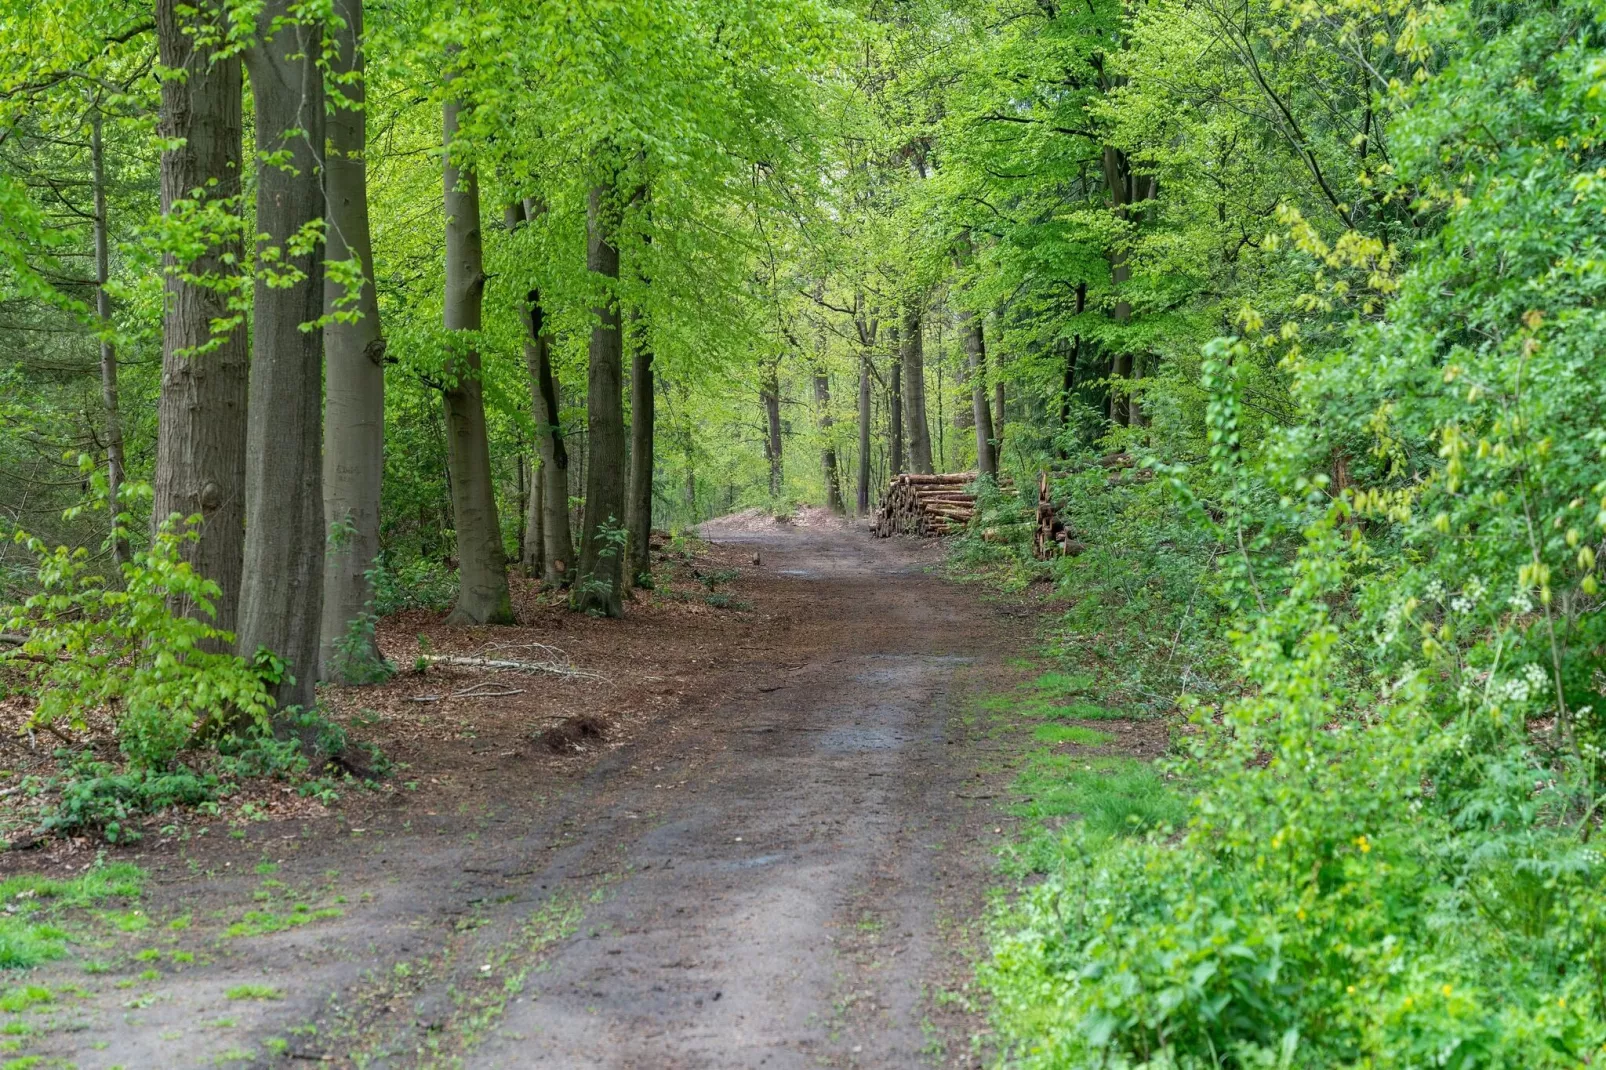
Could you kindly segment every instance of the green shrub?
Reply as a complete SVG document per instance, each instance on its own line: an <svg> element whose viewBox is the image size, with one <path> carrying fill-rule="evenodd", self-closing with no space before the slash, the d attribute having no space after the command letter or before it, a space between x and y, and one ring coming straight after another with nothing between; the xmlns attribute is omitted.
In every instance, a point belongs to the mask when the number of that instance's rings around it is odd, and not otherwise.
<svg viewBox="0 0 1606 1070"><path fill-rule="evenodd" d="M122 566L120 587L92 571L87 549L53 548L22 531L14 536L35 558L37 592L0 612L6 630L25 634L25 642L0 656L20 665L36 698L32 723L84 726L85 715L94 710L112 710L121 749L136 766L165 765L211 718L266 718L271 702L262 679L242 658L217 650L232 645L233 636L208 623L219 587L193 571L181 555L185 543L196 539L197 516L186 524L174 516L163 523L148 547ZM150 493L146 487L124 487L125 496ZM194 617L174 610L185 604L195 609Z"/></svg>

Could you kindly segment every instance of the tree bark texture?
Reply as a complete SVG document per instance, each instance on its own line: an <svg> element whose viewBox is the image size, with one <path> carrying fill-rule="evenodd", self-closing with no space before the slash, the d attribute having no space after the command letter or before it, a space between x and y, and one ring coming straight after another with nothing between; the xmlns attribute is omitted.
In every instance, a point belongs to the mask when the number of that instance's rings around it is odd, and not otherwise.
<svg viewBox="0 0 1606 1070"><path fill-rule="evenodd" d="M637 586L651 586L650 538L652 524L655 433L654 355L645 323L638 313L631 383L631 447L628 491L626 504L628 536L628 570L630 581Z"/></svg>
<svg viewBox="0 0 1606 1070"><path fill-rule="evenodd" d="M1151 176L1139 176L1132 171L1130 160L1123 151L1107 146L1103 151L1102 164L1107 186L1118 213L1124 218L1131 220L1139 203L1154 198L1156 191L1156 180ZM1112 421L1123 426L1133 423L1133 404L1130 393L1126 388L1112 383L1110 414ZM1121 286L1130 279L1131 269L1125 248L1118 244L1110 250L1111 276L1117 295L1122 294ZM1112 366L1112 378L1120 380L1133 378L1133 356L1129 351L1115 354ZM1131 320L1131 303L1119 295L1110 315L1117 323L1124 324Z"/></svg>
<svg viewBox="0 0 1606 1070"><path fill-rule="evenodd" d="M566 585L572 580L575 555L568 505L570 497L570 460L560 422L560 399L551 360L551 343L541 291L536 287L527 292L523 313L526 332L524 352L531 395L532 417L536 427L539 457L542 544L540 570L536 574L549 583ZM532 198L523 203L524 219L533 220L541 209Z"/></svg>
<svg viewBox="0 0 1606 1070"><path fill-rule="evenodd" d="M444 326L452 337L444 402L453 515L459 561L459 595L447 622L457 624L509 623L513 621L506 571L506 560L492 478L478 342L485 284L479 194L476 172L455 162L451 146L458 127L459 102L448 99L443 108L444 184L446 231Z"/></svg>
<svg viewBox="0 0 1606 1070"><path fill-rule="evenodd" d="M614 286L619 277L619 254L615 235L619 220L613 183L593 187L589 194L587 224L587 269L605 281L602 301L595 309L588 358L588 456L582 545L578 578L571 600L575 609L618 617L622 612L623 549L619 538L624 520L626 447L622 406L623 342L620 311Z"/></svg>
<svg viewBox="0 0 1606 1070"><path fill-rule="evenodd" d="M983 317L971 310L960 313L960 329L972 392L972 416L976 438L979 475L996 477L998 473L997 458L991 414L988 401L986 358Z"/></svg>
<svg viewBox="0 0 1606 1070"><path fill-rule="evenodd" d="M525 517L521 542L521 565L527 576L539 579L543 575L546 557L545 550L544 484L545 480L542 463L538 456L529 464L525 492Z"/></svg>
<svg viewBox="0 0 1606 1070"><path fill-rule="evenodd" d="M870 507L872 396L870 357L867 351L861 354L858 388L858 423L856 501L856 515L867 516Z"/></svg>
<svg viewBox="0 0 1606 1070"><path fill-rule="evenodd" d="M1073 392L1076 386L1076 374L1082 348L1082 338L1079 332L1074 337L1065 359L1063 371L1059 420L1062 432L1069 429ZM1074 315L1079 316L1085 311L1087 287L1086 282L1077 284ZM1065 455L1063 448L1060 455Z"/></svg>
<svg viewBox="0 0 1606 1070"><path fill-rule="evenodd" d="M919 303L913 303L904 310L901 342L903 385L903 401L907 426L911 470L919 474L932 474L933 462L930 428L927 416L923 344L922 312Z"/></svg>
<svg viewBox="0 0 1606 1070"><path fill-rule="evenodd" d="M782 428L780 410L779 360L777 356L766 362L760 391L765 417L765 454L769 470L769 493L772 498L778 498L782 491L784 481Z"/></svg>
<svg viewBox="0 0 1606 1070"><path fill-rule="evenodd" d="M102 401L107 461L107 501L110 524L109 543L114 565L120 567L130 559L129 545L118 522L121 487L125 477L124 447L119 408L118 369L115 346L110 335L113 329L110 296L107 289L109 278L109 229L101 114L97 106L91 120L91 153L94 221L94 245L96 284L96 313L101 333L99 349Z"/></svg>
<svg viewBox="0 0 1606 1070"><path fill-rule="evenodd" d="M830 410L830 389L828 372L822 360L815 365L813 372L813 386L822 441L821 457L822 475L826 490L826 503L831 512L839 514L845 511L838 473L838 460L833 435L834 420Z"/></svg>
<svg viewBox="0 0 1606 1070"><path fill-rule="evenodd" d="M324 245L319 241L297 251L291 244L324 217L322 158L325 145L324 78L316 63L323 26L292 21L292 0L267 0L259 15L258 40L246 53L256 124L258 263L280 276L274 285L260 272L254 288L252 349L247 428L244 571L237 648L247 659L265 647L285 663L285 675L274 690L279 709L312 706L318 662L326 528L321 484L323 331L314 325L323 313Z"/></svg>
<svg viewBox="0 0 1606 1070"><path fill-rule="evenodd" d="M902 364L899 339L896 330L891 330L893 359L890 365L886 384L889 396L889 456L890 474L895 476L905 471L904 451L905 447L902 384Z"/></svg>
<svg viewBox="0 0 1606 1070"><path fill-rule="evenodd" d="M384 430L384 346L374 281L366 180L366 138L362 0L334 0L335 10L346 22L333 34L338 50L332 64L337 75L356 75L352 81L342 81L328 119L328 141L324 168L328 231L327 257L330 262L358 260L363 276L355 304L338 304L349 297L345 286L325 279L325 315L341 310L360 315L354 323L331 318L324 329L326 393L323 481L325 519L330 529L325 565L319 676L353 682L346 670L382 661L371 631L358 623L372 610L373 593L370 574L378 554Z"/></svg>
<svg viewBox="0 0 1606 1070"><path fill-rule="evenodd" d="M182 554L196 572L219 585L214 624L230 633L237 629L245 522L245 463L248 387L248 351L244 317L230 307L241 279L242 243L237 230L222 229L217 239L192 261L179 264L171 253L165 256L162 368L152 520L157 526L174 514L199 517L197 541L186 544ZM193 208L232 217L240 211L242 152L242 68L238 56L215 57L213 46L194 44L194 25L181 0L157 0L158 57L162 66L184 74L162 80L158 132L168 146L161 156L161 209L165 217ZM224 5L209 0L195 5L209 35L223 33ZM177 611L194 614L194 606L180 605Z"/></svg>

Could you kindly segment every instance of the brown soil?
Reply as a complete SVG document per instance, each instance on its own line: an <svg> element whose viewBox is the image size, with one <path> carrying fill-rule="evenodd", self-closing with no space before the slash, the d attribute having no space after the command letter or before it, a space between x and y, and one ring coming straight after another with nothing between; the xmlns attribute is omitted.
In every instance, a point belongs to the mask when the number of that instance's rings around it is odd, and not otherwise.
<svg viewBox="0 0 1606 1070"><path fill-rule="evenodd" d="M972 728L972 695L1008 687L1020 675L1003 664L1027 642L1035 614L936 576L937 544L871 536L808 513L785 525L748 515L705 528L710 547L664 561L669 590L641 594L618 622L574 616L531 587L519 588L520 627L449 630L427 613L386 621L381 643L404 672L382 687L327 692L355 736L374 741L400 766L378 791L348 788L328 807L273 786L231 801L217 818L160 819L142 845L111 851L150 870L145 930L126 934L89 921L101 944L29 975L29 982L80 988L27 1015L37 1031L23 1050L88 1068L259 1065L678 1068L975 1066L980 1018L966 989L995 848L1009 826L985 799L1006 798L1007 745ZM94 860L96 844L69 841L0 856L0 871L76 872ZM540 675L443 665L412 670L420 652L555 663L580 672ZM278 998L227 998L245 984L271 987Z"/></svg>

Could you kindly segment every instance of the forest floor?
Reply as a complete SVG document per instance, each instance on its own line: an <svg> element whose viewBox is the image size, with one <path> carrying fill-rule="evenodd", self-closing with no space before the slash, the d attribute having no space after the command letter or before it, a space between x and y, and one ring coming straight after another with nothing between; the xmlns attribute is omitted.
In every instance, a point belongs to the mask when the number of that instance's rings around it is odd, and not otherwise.
<svg viewBox="0 0 1606 1070"><path fill-rule="evenodd" d="M188 816L119 849L73 839L0 855L0 874L72 875L104 857L136 863L150 875L138 910L78 918L72 957L35 969L2 997L4 1049L41 1066L153 1068L236 1065L684 1068L981 1066L986 1022L970 984L999 848L1017 828L1014 774L1027 744L982 712L1024 685L1038 612L1032 600L942 578L938 543L873 539L862 529L808 513L792 525L748 515L705 524L706 543L663 563L678 580L640 598L619 622L576 617L521 587L517 628L447 629L430 613L385 621L381 643L402 671L387 684L325 695L355 736L376 742L397 767L378 790L348 790L328 807L280 787L244 793L214 817ZM413 671L419 652L556 657L595 676L537 676L442 666ZM1124 754L1152 750L1152 733L1109 723Z"/></svg>

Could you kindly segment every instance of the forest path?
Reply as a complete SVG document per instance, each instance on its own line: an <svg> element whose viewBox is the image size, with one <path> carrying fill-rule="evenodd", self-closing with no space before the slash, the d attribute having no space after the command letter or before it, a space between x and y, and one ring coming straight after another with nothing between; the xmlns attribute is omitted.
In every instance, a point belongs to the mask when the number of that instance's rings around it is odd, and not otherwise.
<svg viewBox="0 0 1606 1070"><path fill-rule="evenodd" d="M711 540L759 550L766 568L805 597L813 611L793 627L784 662L751 668L752 688L708 712L708 730L721 738L716 754L694 765L669 755L587 800L596 824L632 827L620 852L623 875L583 923L584 935L555 949L524 999L509 1008L502 1031L467 1061L470 1067L905 1067L964 1064L965 1019L939 1024L938 991L954 969L952 930L971 922L990 862L988 819L956 796L978 755L964 748L966 695L1005 648L997 618L969 591L937 578L897 545L839 529L763 534L711 526Z"/></svg>
<svg viewBox="0 0 1606 1070"><path fill-rule="evenodd" d="M397 696L454 687L429 677L397 677L383 731L437 709L463 733L395 742L419 791L349 797L328 817L236 821L134 856L154 874L146 902L149 930L109 941L95 976L64 962L45 971L46 983L81 986L68 1002L43 1011L26 1050L92 1068L222 1066L686 1068L980 1066L969 1039L984 1024L964 996L1001 830L1009 748L974 714L980 694L1005 690L1021 676L1004 659L1023 650L1036 614L935 574L943 550L931 541L873 539L861 528L816 518L796 527L748 518L708 525L709 559L742 566L732 589L755 608L687 616L680 628L643 610L619 623L559 616L502 634L508 641L562 641L581 663L609 669L615 736L601 757L545 758L529 750L530 718L485 705L481 719ZM552 699L552 685L521 683L533 693L500 703ZM605 708L577 691L563 709Z"/></svg>

